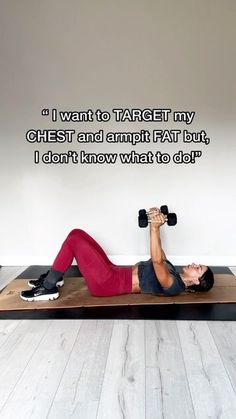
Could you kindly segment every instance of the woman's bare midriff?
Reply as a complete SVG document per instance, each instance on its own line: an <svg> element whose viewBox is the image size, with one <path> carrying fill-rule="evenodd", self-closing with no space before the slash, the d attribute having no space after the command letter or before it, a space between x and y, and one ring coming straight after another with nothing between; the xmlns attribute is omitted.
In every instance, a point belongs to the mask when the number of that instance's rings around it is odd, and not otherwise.
<svg viewBox="0 0 236 419"><path fill-rule="evenodd" d="M132 293L140 293L141 291L140 287L139 287L138 270L138 263L133 266L132 267Z"/></svg>

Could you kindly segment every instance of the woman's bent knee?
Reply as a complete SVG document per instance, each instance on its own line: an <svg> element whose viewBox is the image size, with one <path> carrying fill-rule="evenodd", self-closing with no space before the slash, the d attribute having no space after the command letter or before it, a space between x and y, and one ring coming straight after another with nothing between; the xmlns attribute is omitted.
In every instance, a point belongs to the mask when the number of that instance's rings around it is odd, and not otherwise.
<svg viewBox="0 0 236 419"><path fill-rule="evenodd" d="M73 229L73 231L72 229L68 235L69 236L70 236L77 235L75 236L81 235L85 233L82 229Z"/></svg>

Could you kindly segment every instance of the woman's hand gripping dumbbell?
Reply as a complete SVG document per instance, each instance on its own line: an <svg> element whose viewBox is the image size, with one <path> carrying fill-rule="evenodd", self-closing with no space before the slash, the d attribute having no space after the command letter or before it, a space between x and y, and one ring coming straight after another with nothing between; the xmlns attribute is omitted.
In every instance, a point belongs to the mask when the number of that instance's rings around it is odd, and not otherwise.
<svg viewBox="0 0 236 419"><path fill-rule="evenodd" d="M160 209L153 207L154 208L150 208L148 212L147 211L148 221L154 229L158 229L167 222L167 215L164 215L160 210Z"/></svg>
<svg viewBox="0 0 236 419"><path fill-rule="evenodd" d="M162 216L163 223L159 225L163 225L166 221L169 226L173 226L177 224L177 217L175 213L169 213L168 208L166 205L162 205L159 210L157 207L150 208L148 212L144 209L139 210L138 223L141 228L147 227L150 222L154 223L154 222L158 223L161 222L161 218L159 217L157 222L157 218L158 214L159 214L165 217L163 218Z"/></svg>

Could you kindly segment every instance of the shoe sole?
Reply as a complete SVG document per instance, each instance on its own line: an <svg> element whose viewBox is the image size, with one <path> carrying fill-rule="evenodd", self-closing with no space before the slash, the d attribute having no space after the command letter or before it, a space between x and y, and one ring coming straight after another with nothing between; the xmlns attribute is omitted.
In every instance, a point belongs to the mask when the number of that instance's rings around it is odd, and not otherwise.
<svg viewBox="0 0 236 419"><path fill-rule="evenodd" d="M56 286L62 287L64 285L64 281L60 281L56 283ZM28 286L32 288L36 288L36 286L32 284L29 282L28 281Z"/></svg>
<svg viewBox="0 0 236 419"><path fill-rule="evenodd" d="M56 293L51 295L46 297L47 296L41 296L29 298L24 297L21 295L20 294L21 299L24 299L22 300L31 302L38 301L45 301L54 300L58 298L59 297L59 293Z"/></svg>

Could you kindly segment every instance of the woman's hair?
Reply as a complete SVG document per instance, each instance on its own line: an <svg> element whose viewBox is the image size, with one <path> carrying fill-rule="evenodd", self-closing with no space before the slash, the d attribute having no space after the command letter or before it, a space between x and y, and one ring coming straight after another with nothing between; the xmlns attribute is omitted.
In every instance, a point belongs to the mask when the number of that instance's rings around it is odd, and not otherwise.
<svg viewBox="0 0 236 419"><path fill-rule="evenodd" d="M213 287L214 283L214 276L212 270L208 267L205 273L199 278L200 282L199 284L195 284L187 287L186 291L193 292L206 292L210 290Z"/></svg>

